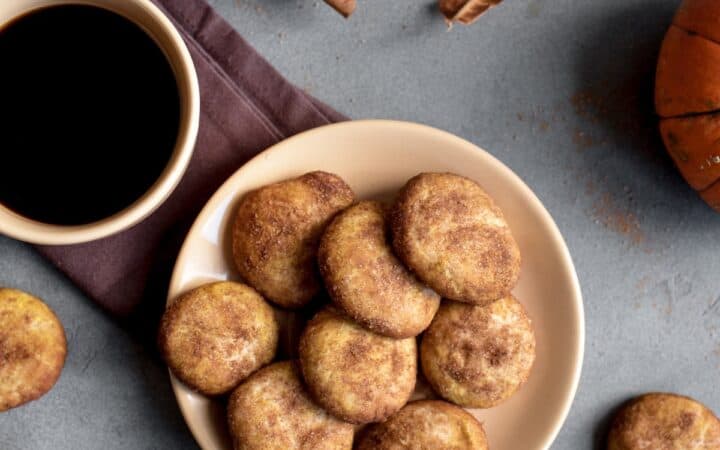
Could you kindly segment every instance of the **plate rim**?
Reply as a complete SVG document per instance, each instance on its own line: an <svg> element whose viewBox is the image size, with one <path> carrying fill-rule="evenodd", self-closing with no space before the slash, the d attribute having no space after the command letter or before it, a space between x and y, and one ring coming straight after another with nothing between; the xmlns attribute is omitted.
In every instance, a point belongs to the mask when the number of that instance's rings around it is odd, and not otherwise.
<svg viewBox="0 0 720 450"><path fill-rule="evenodd" d="M180 267L185 265L189 244L189 236L197 234L200 224L206 222L206 218L225 197L234 179L249 171L262 160L303 139L339 128L348 128L389 127L405 129L412 132L432 134L457 143L457 149L479 153L498 170L517 184L534 208L542 217L543 222L548 223L551 236L560 250L561 261L570 274L571 289L576 310L576 318L578 330L577 345L578 349L572 376L572 383L563 400L562 409L556 418L552 430L540 445L545 450L549 449L561 430L567 419L577 393L584 363L586 330L583 295L575 266L567 244L554 219L534 192L515 172L492 154L470 141L446 131L427 125L414 122L384 119L365 119L339 122L321 126L301 132L276 143L259 153L242 165L226 179L207 201L197 215L187 233L174 264L169 284L165 307L167 308L170 302L174 298L173 289L179 282ZM205 449L198 437L200 433L197 426L188 420L190 412L180 399L182 383L176 378L168 368L173 393L186 425L200 448Z"/></svg>

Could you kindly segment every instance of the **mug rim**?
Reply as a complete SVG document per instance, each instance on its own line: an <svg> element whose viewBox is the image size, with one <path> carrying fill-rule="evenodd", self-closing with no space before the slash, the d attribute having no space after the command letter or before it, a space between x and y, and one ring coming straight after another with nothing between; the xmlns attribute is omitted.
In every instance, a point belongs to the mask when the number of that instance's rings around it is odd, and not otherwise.
<svg viewBox="0 0 720 450"><path fill-rule="evenodd" d="M114 8L109 0L51 0L39 8L67 4L83 4L104 8L122 16L141 27L163 52L172 68L180 97L181 116L175 146L166 166L155 181L146 192L127 207L109 216L87 224L69 225L60 225L41 222L20 214L0 203L0 233L28 243L47 245L62 245L83 243L107 237L134 226L154 212L172 193L183 177L193 153L199 126L200 102L197 74L188 49L181 35L168 17L154 4L149 0L130 0L140 8L152 24L152 29L148 29L136 17L132 17ZM168 41L164 44L158 41L154 34L162 35ZM20 15L14 15L2 21L3 25L15 19ZM32 11L37 8L29 8L22 13Z"/></svg>

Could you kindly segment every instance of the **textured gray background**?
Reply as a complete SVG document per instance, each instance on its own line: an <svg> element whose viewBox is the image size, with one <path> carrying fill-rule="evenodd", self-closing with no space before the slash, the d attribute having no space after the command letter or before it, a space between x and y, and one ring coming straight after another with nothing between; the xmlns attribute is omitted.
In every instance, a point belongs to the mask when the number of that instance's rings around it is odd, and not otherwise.
<svg viewBox="0 0 720 450"><path fill-rule="evenodd" d="M709 210L683 182L660 147L650 106L652 74L659 44L678 0L507 0L470 27L456 27L448 33L432 2L423 0L359 0L358 12L347 23L321 2L299 0L213 0L218 10L288 78L353 118L390 118L417 121L446 129L476 143L504 161L531 186L555 218L570 247L584 291L587 326L586 356L580 388L568 419L553 448L563 450L600 448L609 412L627 397L644 391L667 390L695 396L720 412L720 314L717 243L720 217ZM0 415L0 449L109 449L195 448L179 414L162 365L133 324L115 324L26 245L0 237L0 284L23 288L47 300L64 322L70 343L67 365L57 386L42 400Z"/></svg>

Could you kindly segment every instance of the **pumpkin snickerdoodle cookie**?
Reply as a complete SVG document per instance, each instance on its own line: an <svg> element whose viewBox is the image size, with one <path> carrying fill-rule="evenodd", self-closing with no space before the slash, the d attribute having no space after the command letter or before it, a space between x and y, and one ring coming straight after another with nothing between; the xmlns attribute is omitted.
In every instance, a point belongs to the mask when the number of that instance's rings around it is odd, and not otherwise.
<svg viewBox="0 0 720 450"><path fill-rule="evenodd" d="M509 293L518 280L520 268L520 252L501 211L483 189L474 181L458 175L446 173L422 173L409 180L399 193L393 209L391 219L394 247L399 257L419 278L444 298L480 305L488 304Z"/></svg>
<svg viewBox="0 0 720 450"><path fill-rule="evenodd" d="M720 421L707 407L692 399L674 394L652 393L636 398L623 407L616 416L608 437L608 450L715 450L720 449Z"/></svg>
<svg viewBox="0 0 720 450"><path fill-rule="evenodd" d="M471 414L461 408L443 401L431 400L423 400L410 403L384 422L374 425L365 431L360 439L357 450L433 450L437 449L450 450L488 450L488 444L482 424Z"/></svg>
<svg viewBox="0 0 720 450"><path fill-rule="evenodd" d="M417 351L415 338L397 339L386 337L367 330L343 315L332 306L321 311L309 322L300 339L299 352L303 376L314 399L323 407L335 416L352 423L366 423L384 420L404 406L409 399L415 387L417 370Z"/></svg>
<svg viewBox="0 0 720 450"><path fill-rule="evenodd" d="M301 379L300 373L294 362L286 361L273 364L262 369L252 375L235 389L229 400L228 409L229 426L236 450L351 450L353 441L354 426L332 416L313 402L307 393Z"/></svg>
<svg viewBox="0 0 720 450"><path fill-rule="evenodd" d="M444 301L429 328L423 336L420 352L422 370L434 390L442 397L458 405L473 408L490 408L509 398L528 378L535 359L535 338L532 325L522 305L513 296L507 296L487 306L477 306L449 301Z"/></svg>
<svg viewBox="0 0 720 450"><path fill-rule="evenodd" d="M239 203L232 231L232 250L236 267L243 279L270 301L282 307L295 309L305 306L321 290L321 282L316 265L317 248L324 228L334 215L354 202L354 192L338 175L317 171L296 178L265 186L246 194Z"/></svg>
<svg viewBox="0 0 720 450"><path fill-rule="evenodd" d="M218 395L228 392L250 374L272 360L275 355L279 336L278 326L272 308L256 291L244 284L233 282L217 282L201 286L186 293L174 301L165 312L161 321L158 339L161 351L170 369L179 379L192 388L207 395Z"/></svg>
<svg viewBox="0 0 720 450"><path fill-rule="evenodd" d="M345 210L335 218L323 235L318 254L319 266L327 288L334 302L351 317L365 327L377 333L396 338L415 337L429 325L440 304L440 296L417 280L394 255L389 241L384 207L380 202L363 201Z"/></svg>

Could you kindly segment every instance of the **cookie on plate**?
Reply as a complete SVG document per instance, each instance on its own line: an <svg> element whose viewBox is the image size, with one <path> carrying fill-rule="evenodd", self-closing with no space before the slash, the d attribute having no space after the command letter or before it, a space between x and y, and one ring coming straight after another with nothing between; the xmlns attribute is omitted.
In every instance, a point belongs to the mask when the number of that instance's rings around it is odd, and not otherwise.
<svg viewBox="0 0 720 450"><path fill-rule="evenodd" d="M313 402L307 393L302 383L299 371L294 362L286 361L272 364L256 372L236 388L229 399L228 410L229 427L236 450L335 450L352 449L354 429L353 425L333 417Z"/></svg>
<svg viewBox="0 0 720 450"><path fill-rule="evenodd" d="M171 304L165 312L161 321L158 341L162 353L173 374L187 385L205 395L219 395L231 390L250 374L274 359L278 342L278 326L272 308L256 291L244 284L233 282L217 282L201 286L182 295Z"/></svg>
<svg viewBox="0 0 720 450"><path fill-rule="evenodd" d="M355 450L403 450L407 449L428 450L440 449L447 450L488 450L488 444L482 424L473 416L461 408L443 401L433 400L422 400L409 403L398 412L382 423L373 425L363 433Z"/></svg>
<svg viewBox="0 0 720 450"><path fill-rule="evenodd" d="M405 338L418 335L429 325L440 304L440 297L414 277L394 255L388 237L384 207L380 202L363 201L347 209L336 216L323 235L318 254L319 267L327 288L334 302L351 317L365 327L377 333L396 338Z"/></svg>
<svg viewBox="0 0 720 450"><path fill-rule="evenodd" d="M387 337L368 331L332 307L321 310L309 323L300 338L299 353L302 372L309 390L316 402L335 416L352 423L366 423L384 420L404 406L414 390L417 372L417 352L415 338L397 339Z"/></svg>
<svg viewBox="0 0 720 450"><path fill-rule="evenodd" d="M510 397L528 379L535 357L535 338L532 325L522 305L513 296L507 296L487 306L478 306L449 301L444 301L430 326L422 338L420 353L422 369L429 383L440 396L458 405L473 408L490 408Z"/></svg>
<svg viewBox="0 0 720 450"><path fill-rule="evenodd" d="M674 394L652 393L638 397L627 404L617 413L608 438L608 450L639 450L643 449L682 450L720 450L720 421L707 407L692 399Z"/></svg>
<svg viewBox="0 0 720 450"><path fill-rule="evenodd" d="M449 173L422 173L409 180L397 197L391 217L394 247L401 260L423 281L445 298L480 305L488 304L509 293L517 281L520 269L520 252L501 211L479 185L470 179Z"/></svg>
<svg viewBox="0 0 720 450"><path fill-rule="evenodd" d="M321 281L316 266L317 247L323 230L336 213L353 203L354 194L350 187L337 175L318 171L305 174L297 178L265 186L246 194L239 203L232 231L232 247L235 264L242 278L270 301L284 308L299 308L305 306L320 291Z"/></svg>
<svg viewBox="0 0 720 450"><path fill-rule="evenodd" d="M16 289L0 288L0 412L16 407L41 397L53 387L60 375L63 368L67 351L67 347L64 329L58 318L49 307L36 297Z"/></svg>

